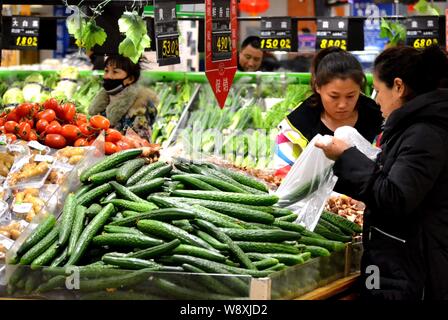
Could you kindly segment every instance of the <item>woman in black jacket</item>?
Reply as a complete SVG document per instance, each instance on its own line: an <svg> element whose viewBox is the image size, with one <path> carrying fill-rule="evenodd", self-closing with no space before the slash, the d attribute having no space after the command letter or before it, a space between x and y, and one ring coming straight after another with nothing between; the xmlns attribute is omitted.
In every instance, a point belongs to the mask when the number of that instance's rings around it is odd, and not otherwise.
<svg viewBox="0 0 448 320"><path fill-rule="evenodd" d="M330 145L315 144L321 147L329 158L336 160L333 171L347 188L346 193L364 201L367 205L364 220L363 242L364 248L361 270L363 276L361 285L363 297L371 299L448 299L448 89L439 89L448 72L448 59L439 47L431 47L421 51L410 47L394 47L386 50L376 58L374 66L374 86L378 94L376 99L386 120L384 131L381 142L381 152L375 162L370 160L354 147L349 147L342 141L335 138Z"/></svg>

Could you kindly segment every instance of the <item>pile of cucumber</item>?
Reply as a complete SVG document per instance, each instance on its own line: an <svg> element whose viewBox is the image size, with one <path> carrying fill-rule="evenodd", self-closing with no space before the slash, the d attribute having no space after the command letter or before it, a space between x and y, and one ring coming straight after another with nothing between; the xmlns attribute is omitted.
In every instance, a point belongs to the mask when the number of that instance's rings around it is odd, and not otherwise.
<svg viewBox="0 0 448 320"><path fill-rule="evenodd" d="M80 178L83 185L77 192L68 196L58 222L52 214L45 218L23 243L9 263L27 265L34 271L22 278L20 268L11 277L8 289L12 292L22 289L27 293L40 294L66 286L64 267L81 266L81 280L79 292L83 293L82 297L113 298L109 288L118 288L117 297L125 296L123 289L138 285L150 298L191 297L201 299L216 299L249 296L249 282L227 277L220 280L207 274L230 274L263 277L318 256L329 256L331 252L345 249L345 242L351 241L353 234L361 231L357 225L332 213L324 212L314 233L293 222L298 218L290 210L276 206L278 198L268 193L266 185L244 174L206 163L197 164L177 162L170 164L159 162L148 164L138 148L119 152L108 157L81 173ZM152 271L165 271L160 274L168 274L172 271L200 274L199 281L188 281L186 277L171 276L149 277Z"/></svg>

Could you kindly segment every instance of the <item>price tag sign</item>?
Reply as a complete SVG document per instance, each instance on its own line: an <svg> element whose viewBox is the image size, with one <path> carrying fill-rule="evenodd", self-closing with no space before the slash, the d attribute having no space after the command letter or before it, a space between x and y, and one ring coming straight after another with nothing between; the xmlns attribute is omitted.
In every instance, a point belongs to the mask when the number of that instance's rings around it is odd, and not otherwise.
<svg viewBox="0 0 448 320"><path fill-rule="evenodd" d="M154 0L154 21L155 29L154 29L156 41L157 63L161 66L171 65L180 63L179 42L178 26L177 22L176 7L176 2L172 1L158 1Z"/></svg>
<svg viewBox="0 0 448 320"><path fill-rule="evenodd" d="M363 20L351 18L332 17L330 18L319 18L317 22L316 49L319 50L331 47L338 47L344 50L364 50L364 41Z"/></svg>
<svg viewBox="0 0 448 320"><path fill-rule="evenodd" d="M289 17L265 17L261 19L261 49L265 51L297 51L297 40L293 39L292 35L298 33L292 31L297 30L297 23L292 24L292 19Z"/></svg>
<svg viewBox="0 0 448 320"><path fill-rule="evenodd" d="M237 55L236 51L237 45L237 0L206 0L205 5L205 38L206 42L205 59L205 72L217 100L221 108L223 108L231 86L237 67Z"/></svg>
<svg viewBox="0 0 448 320"><path fill-rule="evenodd" d="M11 41L10 46L12 49L27 50L37 50L39 43L39 28L40 24L39 17L23 16L12 16L11 29Z"/></svg>
<svg viewBox="0 0 448 320"><path fill-rule="evenodd" d="M405 21L406 29L406 44L415 48L425 48L434 45L445 44L440 37L444 32L440 32L440 28L445 26L440 24L439 17L435 16L416 16L414 17L410 17Z"/></svg>

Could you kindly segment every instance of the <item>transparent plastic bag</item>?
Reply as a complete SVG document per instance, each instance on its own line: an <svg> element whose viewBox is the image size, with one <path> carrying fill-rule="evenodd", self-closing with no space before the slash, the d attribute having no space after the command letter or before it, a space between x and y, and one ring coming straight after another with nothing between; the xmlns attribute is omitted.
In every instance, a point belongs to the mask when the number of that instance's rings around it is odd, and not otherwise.
<svg viewBox="0 0 448 320"><path fill-rule="evenodd" d="M279 198L278 204L282 207L286 207L298 215L296 222L303 225L309 230L314 230L327 199L331 193L337 181L337 177L333 173L332 169L334 162L326 157L323 151L315 146L315 142L324 138L321 134L317 134L311 141L301 154L277 190L276 194Z"/></svg>
<svg viewBox="0 0 448 320"><path fill-rule="evenodd" d="M12 167L4 184L5 187L14 189L21 188L38 188L42 186L47 178L51 170L51 164L54 159L51 156L38 154L34 156L34 154L17 158Z"/></svg>
<svg viewBox="0 0 448 320"><path fill-rule="evenodd" d="M355 128L348 126L344 126L336 129L334 133L334 137L338 138L343 140L351 146L354 146L371 160L375 160L377 156L381 149L374 146L359 133Z"/></svg>

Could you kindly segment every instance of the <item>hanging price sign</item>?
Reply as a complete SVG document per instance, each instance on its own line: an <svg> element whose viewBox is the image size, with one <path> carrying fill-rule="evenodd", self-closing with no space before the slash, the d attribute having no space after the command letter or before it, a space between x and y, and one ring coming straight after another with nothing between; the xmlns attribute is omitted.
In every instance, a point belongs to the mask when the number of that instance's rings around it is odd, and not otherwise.
<svg viewBox="0 0 448 320"><path fill-rule="evenodd" d="M39 40L39 30L40 22L38 17L18 16L12 16L11 21L11 26L10 49L28 50L30 49L34 50L38 50Z"/></svg>
<svg viewBox="0 0 448 320"><path fill-rule="evenodd" d="M415 48L419 49L428 47L434 45L444 44L445 39L443 38L444 34L444 23L441 23L440 18L436 16L416 16L407 18L405 23L406 29L406 44Z"/></svg>
<svg viewBox="0 0 448 320"><path fill-rule="evenodd" d="M161 66L171 65L180 63L179 42L179 38L177 21L176 10L176 2L172 1L158 1L154 0L154 19L156 44L157 60L158 64Z"/></svg>
<svg viewBox="0 0 448 320"><path fill-rule="evenodd" d="M364 40L363 19L350 18L331 17L329 18L319 18L317 22L316 47L317 50L324 49L330 47L338 47L344 50L364 50Z"/></svg>
<svg viewBox="0 0 448 320"><path fill-rule="evenodd" d="M291 36L297 34L297 22L293 23L291 17L265 17L261 19L261 49L265 51L297 51L297 41L296 37Z"/></svg>

